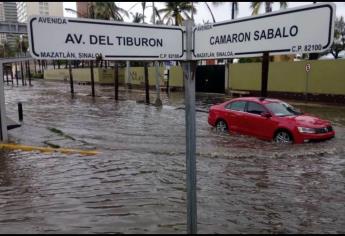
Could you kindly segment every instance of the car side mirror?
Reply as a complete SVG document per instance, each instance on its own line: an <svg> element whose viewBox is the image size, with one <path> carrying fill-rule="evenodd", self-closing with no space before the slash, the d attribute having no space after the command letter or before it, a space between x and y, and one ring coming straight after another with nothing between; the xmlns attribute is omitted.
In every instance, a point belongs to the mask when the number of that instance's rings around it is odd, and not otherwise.
<svg viewBox="0 0 345 236"><path fill-rule="evenodd" d="M268 112L262 112L261 115L262 117L269 118L273 116Z"/></svg>

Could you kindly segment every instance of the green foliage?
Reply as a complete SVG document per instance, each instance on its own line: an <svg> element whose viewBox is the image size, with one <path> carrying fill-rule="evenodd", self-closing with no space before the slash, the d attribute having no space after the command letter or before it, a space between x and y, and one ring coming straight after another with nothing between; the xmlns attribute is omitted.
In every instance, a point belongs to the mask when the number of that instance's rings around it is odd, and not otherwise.
<svg viewBox="0 0 345 236"><path fill-rule="evenodd" d="M248 63L257 62L261 62L261 60L262 62L261 57L251 57L249 58L240 58L238 63Z"/></svg>
<svg viewBox="0 0 345 236"><path fill-rule="evenodd" d="M251 2L251 4L250 8L253 10L252 15L258 15L260 9L263 4L264 3L265 5L265 10L266 14L268 12L272 12L272 5L274 2ZM279 2L280 6L280 8L286 8L287 6L287 2Z"/></svg>
<svg viewBox="0 0 345 236"><path fill-rule="evenodd" d="M181 25L185 19L185 18L190 19L190 16L187 14L192 12L196 14L196 9L192 4L191 2L166 2L166 4L165 8L159 10L158 12L161 13L165 13L164 17L163 15L163 20L167 19L167 23L171 22L173 18L175 23L176 26Z"/></svg>
<svg viewBox="0 0 345 236"><path fill-rule="evenodd" d="M31 77L34 78L36 78L43 79L44 75L42 72L39 72L35 73L31 73Z"/></svg>
<svg viewBox="0 0 345 236"><path fill-rule="evenodd" d="M93 18L107 20L124 21L122 14L128 16L128 12L125 10L119 7L114 3L116 2L92 2L89 7L90 17Z"/></svg>
<svg viewBox="0 0 345 236"><path fill-rule="evenodd" d="M15 55L15 49L10 46L8 42L2 42L4 43L0 44L0 57L3 58L10 57L14 57Z"/></svg>

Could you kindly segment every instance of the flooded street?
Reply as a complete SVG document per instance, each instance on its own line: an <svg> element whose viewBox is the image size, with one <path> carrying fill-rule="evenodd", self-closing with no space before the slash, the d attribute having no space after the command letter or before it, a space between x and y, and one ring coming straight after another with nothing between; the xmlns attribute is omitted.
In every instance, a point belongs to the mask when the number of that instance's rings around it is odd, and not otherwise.
<svg viewBox="0 0 345 236"><path fill-rule="evenodd" d="M96 87L96 98L90 97L91 85L75 85L76 96L73 100L69 93L69 83L35 81L31 87L5 85L6 112L13 120L17 120L17 103L22 101L24 113L23 127L8 131L11 142L29 145L98 150L100 154L93 156L70 155L58 153L48 153L0 150L0 233L186 233L186 216L185 117L183 93L173 93L168 99L162 91L163 107L158 108L135 101L145 99L144 90L129 92L121 89L118 103L113 100L113 87ZM296 145L280 145L241 135L217 134L207 122L207 112L196 112L197 124L197 171L198 233L345 233L345 107L307 104L290 102L301 110L331 121L336 132L336 138L324 142ZM211 104L223 101L229 97L213 94L197 94L197 109L206 111ZM151 90L151 103L155 101L155 92Z"/></svg>

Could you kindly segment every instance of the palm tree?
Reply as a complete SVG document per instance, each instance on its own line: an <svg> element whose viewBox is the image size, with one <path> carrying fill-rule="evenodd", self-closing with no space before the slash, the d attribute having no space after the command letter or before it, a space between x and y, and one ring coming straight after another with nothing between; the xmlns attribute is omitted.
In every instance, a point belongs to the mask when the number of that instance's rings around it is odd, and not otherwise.
<svg viewBox="0 0 345 236"><path fill-rule="evenodd" d="M142 8L142 13L143 17L142 20L144 24L145 22L145 16L146 2L141 2Z"/></svg>
<svg viewBox="0 0 345 236"><path fill-rule="evenodd" d="M265 4L265 11L266 13L271 12L272 12L272 6L274 2L252 2L251 5L251 9L253 10L252 15L256 15L258 14L261 7L262 7L263 3ZM279 2L280 6L280 8L286 8L287 6L287 2Z"/></svg>
<svg viewBox="0 0 345 236"><path fill-rule="evenodd" d="M230 2L231 4L231 18L232 20L235 19L235 18L238 14L239 9L238 6L238 2ZM216 6L221 5L219 4L229 3L227 2L213 2L213 5Z"/></svg>
<svg viewBox="0 0 345 236"><path fill-rule="evenodd" d="M269 52L265 52L263 53L262 68L261 89L261 95L262 97L266 97L267 95L268 75L269 65ZM265 3L265 9L266 13L271 12L272 12L272 5L274 2L252 2L251 5L251 9L253 10L252 15L257 15L263 3ZM280 4L280 8L286 8L287 6L287 2L279 2Z"/></svg>
<svg viewBox="0 0 345 236"><path fill-rule="evenodd" d="M92 2L90 5L90 13L95 15L94 16L93 18L91 15L91 19L92 18L107 20L124 21L123 18L122 14L128 17L128 12L125 10L119 7L114 3L116 2Z"/></svg>
<svg viewBox="0 0 345 236"><path fill-rule="evenodd" d="M22 54L20 53L24 53L25 57L26 55L26 54L28 47L28 40L27 35L23 35L21 40L20 36L17 36L15 40L16 40L16 49L15 47L16 52Z"/></svg>
<svg viewBox="0 0 345 236"><path fill-rule="evenodd" d="M163 21L159 13L159 11L157 7L155 5L153 1L152 4L152 8L153 8L152 10L151 23L156 24L163 24ZM158 17L158 20L156 20L156 17Z"/></svg>
<svg viewBox="0 0 345 236"><path fill-rule="evenodd" d="M130 15L131 14L133 18L132 22L135 23L141 23L139 22L143 21L144 16L140 13L136 12L134 15L131 11Z"/></svg>
<svg viewBox="0 0 345 236"><path fill-rule="evenodd" d="M166 2L166 4L165 8L159 10L158 12L161 13L165 13L163 20L168 18L168 23L173 17L175 25L176 26L182 25L182 22L186 19L184 18L190 19L191 17L187 14L191 12L194 14L196 13L196 9L192 4L191 2Z"/></svg>

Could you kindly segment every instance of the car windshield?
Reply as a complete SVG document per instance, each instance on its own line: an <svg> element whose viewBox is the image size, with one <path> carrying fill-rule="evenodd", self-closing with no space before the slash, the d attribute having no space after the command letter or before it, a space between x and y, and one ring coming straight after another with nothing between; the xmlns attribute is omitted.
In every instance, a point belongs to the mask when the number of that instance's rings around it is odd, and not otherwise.
<svg viewBox="0 0 345 236"><path fill-rule="evenodd" d="M283 102L274 102L266 104L266 106L274 115L279 116L292 116L299 115L303 114L303 113L299 111L299 110L288 104Z"/></svg>

